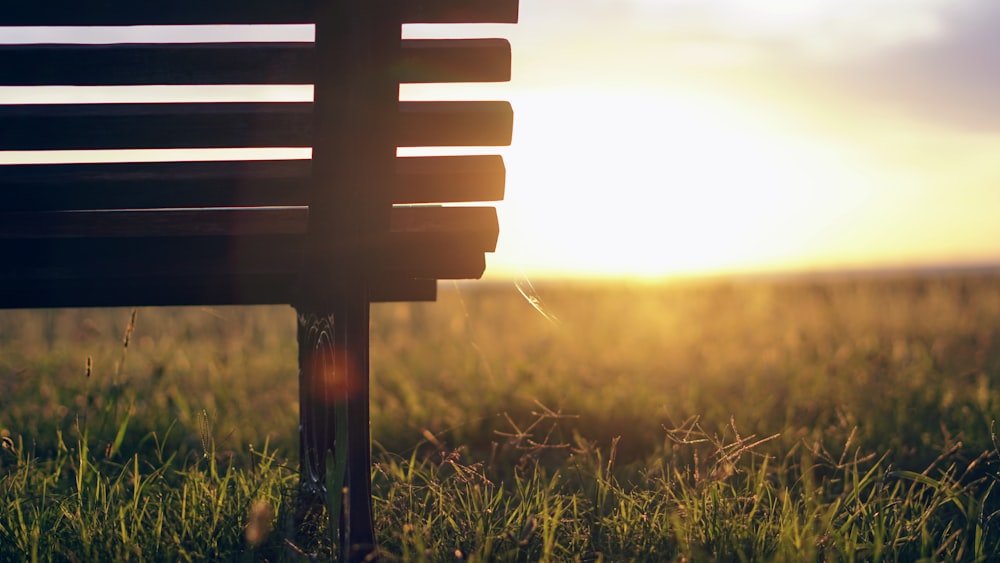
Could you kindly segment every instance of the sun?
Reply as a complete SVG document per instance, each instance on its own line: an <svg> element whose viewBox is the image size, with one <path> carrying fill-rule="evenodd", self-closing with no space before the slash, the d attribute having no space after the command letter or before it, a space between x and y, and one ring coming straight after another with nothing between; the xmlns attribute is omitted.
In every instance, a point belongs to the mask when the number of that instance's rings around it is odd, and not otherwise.
<svg viewBox="0 0 1000 563"><path fill-rule="evenodd" d="M819 141L783 133L775 116L766 116L731 101L676 94L575 93L571 95L549 92L515 96L517 128L513 147L507 152L508 190L502 216L502 239L498 263L520 263L524 269L560 274L657 277L676 274L778 266L792 262L824 232L823 220L835 224L837 216L863 205L871 179L858 169L846 166L844 151Z"/></svg>

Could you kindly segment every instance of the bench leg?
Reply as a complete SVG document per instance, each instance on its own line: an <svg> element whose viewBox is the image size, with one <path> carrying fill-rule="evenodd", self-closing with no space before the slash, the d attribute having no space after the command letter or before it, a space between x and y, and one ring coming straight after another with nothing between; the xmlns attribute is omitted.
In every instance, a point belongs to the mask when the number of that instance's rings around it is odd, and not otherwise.
<svg viewBox="0 0 1000 563"><path fill-rule="evenodd" d="M327 480L341 478L344 492L339 534L340 557L342 561L367 561L374 552L375 545L371 498L371 463L369 417L369 301L362 291L353 298L336 298L331 311L298 310L299 373L300 395L300 463L301 481L300 504L315 507L328 501ZM330 459L344 460L346 467L339 476L326 462L331 453Z"/></svg>

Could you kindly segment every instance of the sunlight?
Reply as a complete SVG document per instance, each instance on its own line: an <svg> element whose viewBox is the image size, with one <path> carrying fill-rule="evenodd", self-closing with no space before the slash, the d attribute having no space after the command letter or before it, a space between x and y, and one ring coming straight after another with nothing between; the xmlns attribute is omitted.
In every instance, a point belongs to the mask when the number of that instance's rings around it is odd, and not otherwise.
<svg viewBox="0 0 1000 563"><path fill-rule="evenodd" d="M532 271L651 276L788 264L837 223L838 218L863 205L877 176L861 168L844 166L844 150L815 140L795 138L780 132L780 116L761 115L726 100L678 95L600 94L561 96L552 92L515 96L519 127L508 157L509 179L499 260L519 262Z"/></svg>

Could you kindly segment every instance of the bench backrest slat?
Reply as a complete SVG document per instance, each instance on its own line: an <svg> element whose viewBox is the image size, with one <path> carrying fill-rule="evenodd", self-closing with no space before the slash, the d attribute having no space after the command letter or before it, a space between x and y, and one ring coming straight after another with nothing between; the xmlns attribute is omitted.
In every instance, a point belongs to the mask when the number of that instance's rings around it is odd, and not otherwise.
<svg viewBox="0 0 1000 563"><path fill-rule="evenodd" d="M0 212L0 240L35 239L185 237L228 237L305 235L309 211L306 207L257 208L225 208L79 211L75 212ZM495 247L496 213L493 207L454 207L417 206L391 208L390 213L390 227L388 231L372 238L368 243L373 247L385 244L396 244L393 238L448 237L461 237L464 242L474 242L482 251L491 251ZM343 241L334 241L335 246Z"/></svg>
<svg viewBox="0 0 1000 563"><path fill-rule="evenodd" d="M95 26L150 25L250 24L307 24L315 22L317 0L90 0L85 2L78 0L39 0L30 1L6 2L0 13L0 26ZM516 23L518 16L518 0L400 0L403 23Z"/></svg>
<svg viewBox="0 0 1000 563"><path fill-rule="evenodd" d="M365 280L374 299L433 299L435 279L481 277L486 253L494 250L499 229L494 208L392 207L396 205L502 200L505 170L501 156L397 157L396 147L503 146L512 140L511 104L491 101L398 101L399 83L498 82L510 79L511 49L504 39L401 39L399 23L516 22L518 0L372 0L360 3L311 0L98 0L83 3L53 0L42 3L15 3L0 10L0 26L108 27L107 43L94 44L73 31L29 30L0 48L0 86L145 86L312 85L317 101L201 102L196 89L184 91L189 103L166 99L170 91L153 89L99 90L117 101L90 102L88 92L50 104L44 97L0 104L0 151L17 151L1 159L51 158L116 159L104 164L0 164L0 307L172 304L303 303L302 280L318 280L318 294L329 280ZM154 36L117 44L115 26L216 24L315 24L316 42L241 42L202 34L196 43L185 42L183 31L165 43ZM283 148L302 149L290 161L142 162L147 159L256 158L251 152L194 153L204 149ZM135 149L186 149L177 153L135 153ZM24 44L36 34L48 43Z"/></svg>
<svg viewBox="0 0 1000 563"><path fill-rule="evenodd" d="M310 160L121 163L0 166L0 193L4 199L4 209L11 211L47 211L85 209L124 209L197 207L308 206L308 179L311 168ZM502 158L497 155L396 158L396 175L392 190L393 204L499 201L503 199L505 170Z"/></svg>
<svg viewBox="0 0 1000 563"><path fill-rule="evenodd" d="M0 86L48 86L155 85L314 84L315 49L312 43L212 43L206 44L31 45L0 45ZM467 39L463 40L401 40L401 62L393 69L400 83L501 82L510 79L510 44L504 39Z"/></svg>
<svg viewBox="0 0 1000 563"><path fill-rule="evenodd" d="M77 279L129 279L138 284L160 277L182 278L251 278L265 276L282 276L290 283L267 297L269 304L288 304L293 296L292 287L302 257L302 236L259 236L235 242L221 237L69 239L52 241L27 240L7 251L7 242L0 241L0 248L10 255L11 261L0 275L0 283L43 280L68 282ZM481 275L485 265L483 250L474 244L429 235L425 237L408 237L399 244L389 242L384 253L367 257L354 267L368 267L375 275L372 280L422 278L471 279ZM82 302L76 306L97 306L93 303ZM432 251L427 245L437 242ZM212 303L184 303L194 305ZM108 270L116 275L108 276Z"/></svg>
<svg viewBox="0 0 1000 563"><path fill-rule="evenodd" d="M313 108L311 103L260 102L254 103L56 104L0 106L0 150L168 149L173 148L308 147L313 145ZM497 146L511 143L512 109L508 102L482 101L450 102L399 102L399 126L397 145L403 147L440 146Z"/></svg>

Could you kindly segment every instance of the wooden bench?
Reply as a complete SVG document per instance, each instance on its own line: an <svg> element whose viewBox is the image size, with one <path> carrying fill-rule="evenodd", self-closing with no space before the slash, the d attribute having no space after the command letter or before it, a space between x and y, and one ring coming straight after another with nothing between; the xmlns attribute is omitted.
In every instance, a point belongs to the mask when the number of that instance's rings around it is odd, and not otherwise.
<svg viewBox="0 0 1000 563"><path fill-rule="evenodd" d="M222 103L82 103L0 105L0 151L71 151L277 147L312 147L311 160L172 161L172 156L113 153L111 163L0 165L0 308L112 306L292 304L298 315L302 498L308 503L326 501L330 451L347 464L342 483L348 493L339 534L344 557L358 559L373 550L368 409L369 303L387 300L434 300L437 279L480 278L498 236L498 221L493 207L411 205L500 200L503 196L504 168L501 156L397 157L397 147L507 145L511 139L512 111L507 102L399 102L399 83L496 82L510 79L510 46L504 39L401 40L401 23L517 22L517 0L53 0L15 3L0 10L0 26L172 26L242 24L315 24L315 42L244 43L38 44L0 45L0 86L314 85L314 102ZM42 153L19 153L28 160Z"/></svg>

